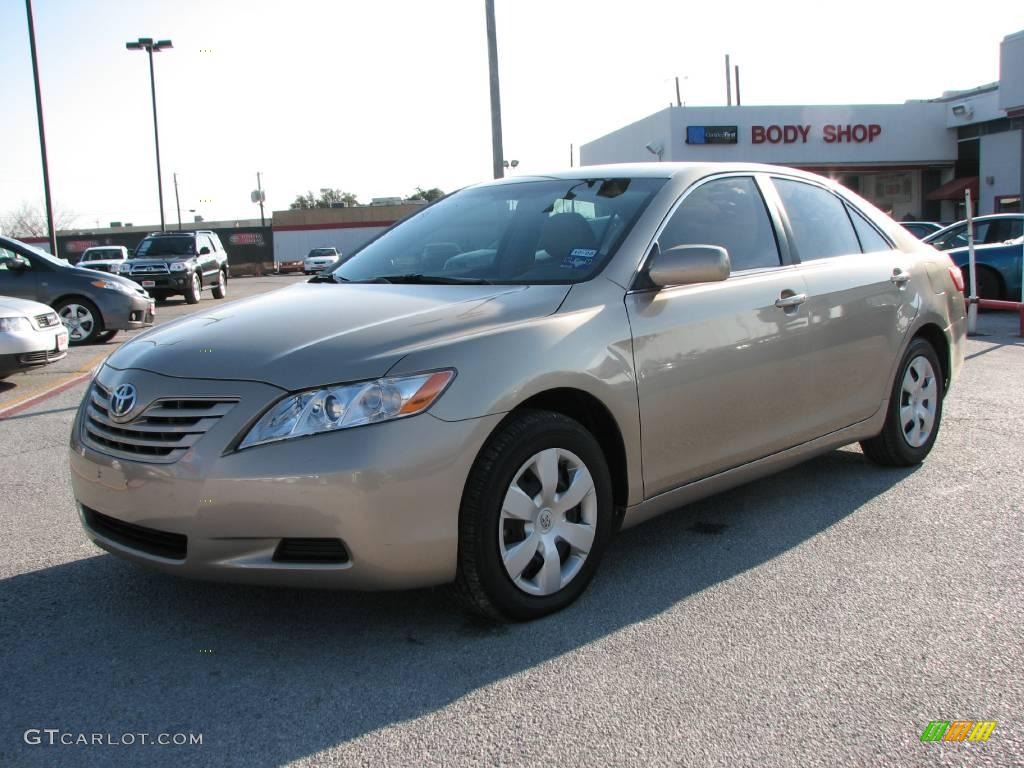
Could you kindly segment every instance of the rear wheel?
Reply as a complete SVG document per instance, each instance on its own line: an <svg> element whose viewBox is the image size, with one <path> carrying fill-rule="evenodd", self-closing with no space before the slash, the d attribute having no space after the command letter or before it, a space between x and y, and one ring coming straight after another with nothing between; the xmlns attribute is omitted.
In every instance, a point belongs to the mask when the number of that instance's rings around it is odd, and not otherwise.
<svg viewBox="0 0 1024 768"><path fill-rule="evenodd" d="M876 437L860 442L866 458L880 465L905 467L920 464L931 450L937 436L941 422L944 384L937 354L929 342L917 337L911 343L901 362L890 397L887 416L882 432Z"/></svg>
<svg viewBox="0 0 1024 768"><path fill-rule="evenodd" d="M185 299L187 304L195 304L199 302L201 297L201 279L198 273L192 273L184 293Z"/></svg>
<svg viewBox="0 0 1024 768"><path fill-rule="evenodd" d="M118 331L116 330L106 330L101 333L97 334L95 340L96 343L104 343L108 341L117 335Z"/></svg>
<svg viewBox="0 0 1024 768"><path fill-rule="evenodd" d="M559 610L571 604L586 589L614 532L611 478L602 451L593 436L577 422L562 415L544 411L524 411L514 415L489 439L477 458L467 482L460 511L459 560L455 591L470 608L494 620L530 620Z"/></svg>
<svg viewBox="0 0 1024 768"><path fill-rule="evenodd" d="M96 306L87 299L75 297L60 301L54 308L68 332L69 344L77 346L95 342L104 331L102 317Z"/></svg>
<svg viewBox="0 0 1024 768"><path fill-rule="evenodd" d="M978 297L984 299L1003 300L1005 296L1002 280L999 274L994 270L984 266L976 266L976 270L978 285ZM966 290L966 296L970 296L972 292L968 267L962 268Z"/></svg>
<svg viewBox="0 0 1024 768"><path fill-rule="evenodd" d="M215 299L224 299L227 294L227 278L225 270L220 270L218 274L218 283L212 290L212 294Z"/></svg>

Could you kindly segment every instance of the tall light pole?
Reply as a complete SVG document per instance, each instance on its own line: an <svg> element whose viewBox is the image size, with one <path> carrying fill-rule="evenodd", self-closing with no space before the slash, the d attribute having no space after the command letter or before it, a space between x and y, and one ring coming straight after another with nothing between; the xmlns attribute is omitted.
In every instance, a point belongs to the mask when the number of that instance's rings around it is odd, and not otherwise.
<svg viewBox="0 0 1024 768"><path fill-rule="evenodd" d="M47 225L51 252L54 257L58 257L52 201L50 189L43 114L33 19L31 0L26 0L26 8L31 56L35 90L38 128L41 154Z"/></svg>
<svg viewBox="0 0 1024 768"><path fill-rule="evenodd" d="M126 49L131 50L145 50L148 54L151 83L154 135L155 140L158 190L160 213L161 231L165 231L165 223L163 199L159 143L155 89L155 79L153 61L153 53L173 47L171 40L160 40L156 42L151 38L140 38L136 41L126 42Z"/></svg>
<svg viewBox="0 0 1024 768"><path fill-rule="evenodd" d="M496 29L494 7L494 0L485 0L486 23L488 47L491 117L493 169L494 178L498 179L504 176L501 115L498 62L496 38Z"/></svg>

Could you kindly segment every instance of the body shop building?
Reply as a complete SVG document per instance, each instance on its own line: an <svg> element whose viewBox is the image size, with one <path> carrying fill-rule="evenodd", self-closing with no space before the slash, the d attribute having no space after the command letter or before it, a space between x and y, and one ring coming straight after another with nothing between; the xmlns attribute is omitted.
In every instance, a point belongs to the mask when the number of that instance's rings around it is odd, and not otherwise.
<svg viewBox="0 0 1024 768"><path fill-rule="evenodd" d="M883 105L670 107L580 147L581 165L652 160L652 153L667 161L729 161L760 162L791 166L835 178L895 217L951 222L964 216L964 190L971 189L977 214L1021 210L1024 105L1024 31L1003 39L999 82L967 91L948 93L937 99Z"/></svg>

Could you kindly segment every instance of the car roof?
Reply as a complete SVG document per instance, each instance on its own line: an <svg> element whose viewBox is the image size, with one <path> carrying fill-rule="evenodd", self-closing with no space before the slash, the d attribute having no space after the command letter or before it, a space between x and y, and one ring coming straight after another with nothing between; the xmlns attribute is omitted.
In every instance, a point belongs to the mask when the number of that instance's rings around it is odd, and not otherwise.
<svg viewBox="0 0 1024 768"><path fill-rule="evenodd" d="M761 173L773 173L804 177L810 180L821 181L821 176L785 166L739 162L643 162L581 166L569 169L546 173L533 174L529 176L515 176L484 183L489 184L512 183L525 180L560 179L572 180L595 178L659 178L666 179L681 175L703 176L718 173L740 172Z"/></svg>

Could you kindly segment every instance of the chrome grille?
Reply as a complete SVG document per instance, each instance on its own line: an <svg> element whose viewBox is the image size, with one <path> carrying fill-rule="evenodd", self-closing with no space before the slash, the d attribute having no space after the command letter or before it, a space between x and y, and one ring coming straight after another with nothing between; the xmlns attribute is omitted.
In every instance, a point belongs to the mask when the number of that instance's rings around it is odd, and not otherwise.
<svg viewBox="0 0 1024 768"><path fill-rule="evenodd" d="M60 321L56 313L47 313L45 314L38 315L34 318L38 328L46 328L53 327L59 324Z"/></svg>
<svg viewBox="0 0 1024 768"><path fill-rule="evenodd" d="M110 391L94 381L84 418L82 439L91 447L105 454L136 461L142 460L155 463L173 463L179 459L238 402L236 398L173 398L156 400L130 422L120 423L113 420L109 411Z"/></svg>
<svg viewBox="0 0 1024 768"><path fill-rule="evenodd" d="M156 264L152 265L132 265L131 270L131 274L160 275L170 274L170 270L166 264Z"/></svg>

